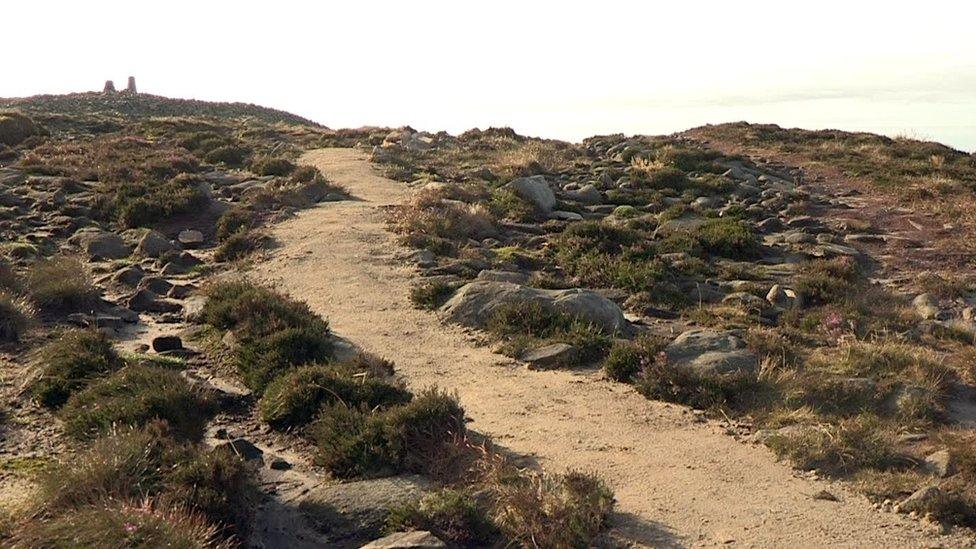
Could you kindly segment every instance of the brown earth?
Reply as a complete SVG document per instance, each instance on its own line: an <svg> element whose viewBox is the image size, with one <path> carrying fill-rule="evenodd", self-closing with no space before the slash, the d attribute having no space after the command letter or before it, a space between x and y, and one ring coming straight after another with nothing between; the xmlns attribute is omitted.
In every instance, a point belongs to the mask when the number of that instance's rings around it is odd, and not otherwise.
<svg viewBox="0 0 976 549"><path fill-rule="evenodd" d="M441 323L436 315L412 308L408 296L414 270L401 258L408 253L386 229L384 207L406 201L412 192L406 186L378 175L362 152L351 149L324 149L306 153L301 162L316 166L333 181L346 187L358 200L322 204L272 228L273 236L282 244L252 274L303 301L328 318L335 331L366 349L395 360L399 371L414 389L434 384L458 393L476 430L489 435L502 447L534 460L548 470L581 469L598 472L614 487L618 502L613 524L615 536L646 546L715 546L729 544L761 547L812 546L898 547L971 546L974 540L960 536L936 536L932 527L906 517L875 510L867 500L836 483L805 477L779 461L765 447L738 442L719 423L706 421L684 407L646 400L629 386L605 380L593 370L533 372L473 342L473 334ZM839 497L837 503L811 497L824 489Z"/></svg>

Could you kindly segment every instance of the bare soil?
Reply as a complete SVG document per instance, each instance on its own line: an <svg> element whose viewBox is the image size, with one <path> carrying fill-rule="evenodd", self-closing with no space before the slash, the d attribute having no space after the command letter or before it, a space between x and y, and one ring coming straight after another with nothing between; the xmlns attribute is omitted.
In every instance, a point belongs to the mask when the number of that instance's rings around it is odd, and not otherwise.
<svg viewBox="0 0 976 549"><path fill-rule="evenodd" d="M759 547L787 546L920 547L973 545L971 538L936 535L932 527L904 516L881 512L840 484L797 473L762 446L741 442L726 433L727 426L706 420L684 407L646 400L627 385L605 380L597 370L533 372L475 342L477 335L441 322L435 314L412 308L408 295L415 272L402 258L408 253L385 228L385 207L407 201L412 190L377 173L360 150L324 149L307 153L300 161L317 167L333 181L346 187L357 199L319 205L273 227L272 234L281 245L253 270L252 275L304 301L329 320L335 331L366 349L394 360L400 373L415 390L433 384L457 392L472 421L471 428L491 436L499 445L550 470L581 469L598 472L613 486L618 502L613 535L641 546L717 546L731 544ZM812 498L823 489L838 497L836 502Z"/></svg>

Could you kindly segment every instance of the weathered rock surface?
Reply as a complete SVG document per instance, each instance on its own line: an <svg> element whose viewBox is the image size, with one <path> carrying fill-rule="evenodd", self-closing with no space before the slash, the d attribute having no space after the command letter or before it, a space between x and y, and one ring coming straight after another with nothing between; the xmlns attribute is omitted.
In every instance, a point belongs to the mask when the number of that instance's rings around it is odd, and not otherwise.
<svg viewBox="0 0 976 549"><path fill-rule="evenodd" d="M521 198L533 204L540 210L546 213L553 211L557 203L556 198L545 177L540 175L535 176L519 178L508 183L507 187Z"/></svg>
<svg viewBox="0 0 976 549"><path fill-rule="evenodd" d="M363 546L361 549L434 549L447 548L446 544L431 533L427 531L412 531L408 532L398 532L389 535Z"/></svg>
<svg viewBox="0 0 976 549"><path fill-rule="evenodd" d="M758 369L758 360L755 354L748 349L744 341L733 332L705 329L693 329L682 333L664 349L669 363L675 366L688 368L702 375L715 375L753 373Z"/></svg>
<svg viewBox="0 0 976 549"><path fill-rule="evenodd" d="M69 243L79 246L90 258L115 259L121 259L130 255L131 251L119 235L93 227L87 227L79 230L69 239Z"/></svg>
<svg viewBox="0 0 976 549"><path fill-rule="evenodd" d="M576 316L599 327L605 332L627 334L633 329L618 305L593 291L580 289L554 290L537 289L511 283L487 281L475 281L460 288L442 309L448 319L469 327L483 327L497 310L504 306L524 302L533 302L560 313Z"/></svg>
<svg viewBox="0 0 976 549"><path fill-rule="evenodd" d="M563 343L555 343L526 351L518 358L522 361L527 363L530 369L547 369L556 368L573 364L579 357L579 349L571 345Z"/></svg>

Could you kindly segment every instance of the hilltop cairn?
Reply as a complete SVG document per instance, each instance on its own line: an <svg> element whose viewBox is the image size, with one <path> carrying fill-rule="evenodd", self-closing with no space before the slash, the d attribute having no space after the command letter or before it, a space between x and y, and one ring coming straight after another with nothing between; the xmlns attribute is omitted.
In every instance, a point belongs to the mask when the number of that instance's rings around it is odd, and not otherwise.
<svg viewBox="0 0 976 549"><path fill-rule="evenodd" d="M134 76L129 76L128 79L126 91L128 93L136 94L137 92L136 84Z"/></svg>
<svg viewBox="0 0 976 549"><path fill-rule="evenodd" d="M104 85L103 90L103 94L112 94L116 93L116 89L112 80L107 80Z"/></svg>

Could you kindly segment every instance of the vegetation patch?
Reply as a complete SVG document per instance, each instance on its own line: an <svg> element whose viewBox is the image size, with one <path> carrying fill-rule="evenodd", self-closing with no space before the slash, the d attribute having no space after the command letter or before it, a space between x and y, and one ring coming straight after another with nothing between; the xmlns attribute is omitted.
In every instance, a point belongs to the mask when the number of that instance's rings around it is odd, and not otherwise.
<svg viewBox="0 0 976 549"><path fill-rule="evenodd" d="M70 330L45 346L39 351L38 360L41 372L39 378L33 383L32 392L41 404L50 408L60 408L72 394L82 389L95 379L123 367L123 362L103 333L92 330Z"/></svg>
<svg viewBox="0 0 976 549"><path fill-rule="evenodd" d="M554 311L537 302L525 301L504 306L497 309L486 325L487 331L503 342L502 352L510 356L517 357L533 346L540 346L552 343L564 343L575 346L580 350L579 357L580 362L592 360L602 355L610 346L610 337L602 332L600 328L573 316Z"/></svg>
<svg viewBox="0 0 976 549"><path fill-rule="evenodd" d="M97 297L97 293L85 268L77 259L62 256L48 259L41 259L31 264L26 274L26 283L31 299L44 311L67 313L84 310L91 305Z"/></svg>

